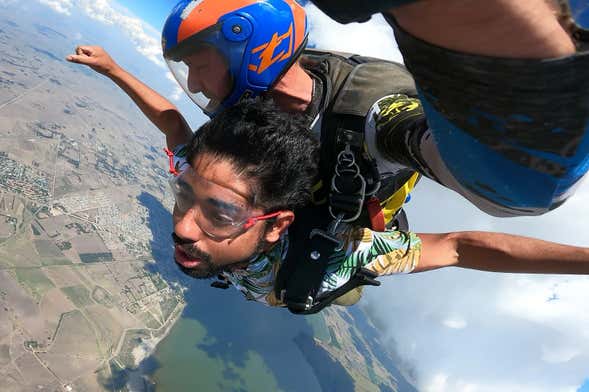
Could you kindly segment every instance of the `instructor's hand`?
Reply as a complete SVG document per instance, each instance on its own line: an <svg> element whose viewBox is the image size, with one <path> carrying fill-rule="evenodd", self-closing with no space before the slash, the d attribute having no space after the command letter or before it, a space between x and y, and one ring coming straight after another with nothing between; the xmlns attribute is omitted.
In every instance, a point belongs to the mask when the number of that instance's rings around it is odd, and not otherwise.
<svg viewBox="0 0 589 392"><path fill-rule="evenodd" d="M102 47L98 46L78 46L75 50L75 54L68 55L65 60L75 63L83 64L88 66L94 70L106 76L111 76L115 70L120 68L118 65Z"/></svg>

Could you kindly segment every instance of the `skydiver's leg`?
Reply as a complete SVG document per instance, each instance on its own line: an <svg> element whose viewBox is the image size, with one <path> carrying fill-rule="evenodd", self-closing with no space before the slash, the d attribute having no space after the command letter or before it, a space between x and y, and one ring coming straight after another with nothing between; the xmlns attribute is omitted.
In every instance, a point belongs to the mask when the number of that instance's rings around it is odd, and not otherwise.
<svg viewBox="0 0 589 392"><path fill-rule="evenodd" d="M394 17L402 28L416 37L435 45L468 53L502 57L529 58L549 58L562 56L574 53L574 46L566 31L562 28L554 14L557 8L554 4L556 0L431 0L427 1L407 0L311 0L327 15L341 23L360 22L368 20L372 14L381 12Z"/></svg>
<svg viewBox="0 0 589 392"><path fill-rule="evenodd" d="M404 54L406 65L415 78L432 135L432 142L446 169L461 186L481 198L511 210L517 215L539 215L556 208L568 198L589 167L589 51L580 51L572 55L553 59L519 59L472 55L439 47L416 38L391 21L399 46ZM483 210L490 212L476 203Z"/></svg>
<svg viewBox="0 0 589 392"><path fill-rule="evenodd" d="M485 1L475 0L431 0L429 1L419 1L392 9L385 13L394 17L401 28L415 37L437 46L465 53L497 57L518 58L554 58L574 54L575 47L571 39L555 15L557 11L550 0L489 0Z"/></svg>
<svg viewBox="0 0 589 392"><path fill-rule="evenodd" d="M546 0L491 0L483 2L475 0L432 0L412 2L387 12L406 65L415 78L431 131L431 137L410 143L413 149L407 153L414 158L421 156L421 171L444 185L461 193L481 209L494 215L538 215L555 208L567 199L589 166L589 52L575 52L575 46ZM385 6L384 2L367 2L357 5L366 11L367 3ZM500 207L495 211L487 205ZM390 15L397 17L398 23Z"/></svg>
<svg viewBox="0 0 589 392"><path fill-rule="evenodd" d="M439 112L426 118L423 108L418 100L401 95L394 95L380 99L373 107L367 118L366 132L368 149L377 160L381 171L398 169L399 165L415 170L446 187L459 193L481 210L493 216L507 216L538 215L558 206L569 196L576 183L573 170L569 172L541 157L533 157L529 149L517 150L507 142L503 145L486 145L476 140L454 125L442 121L437 134L432 131L427 123L433 118L439 121ZM587 143L579 147L581 160L585 162L581 169L587 165ZM486 130L493 133L503 125L489 120ZM565 158L572 162L579 157L575 153ZM554 192L560 186L569 192ZM432 110L429 103L425 102L426 110ZM482 123L488 119L473 117ZM517 162L516 157L523 158ZM570 183L563 182L572 179Z"/></svg>

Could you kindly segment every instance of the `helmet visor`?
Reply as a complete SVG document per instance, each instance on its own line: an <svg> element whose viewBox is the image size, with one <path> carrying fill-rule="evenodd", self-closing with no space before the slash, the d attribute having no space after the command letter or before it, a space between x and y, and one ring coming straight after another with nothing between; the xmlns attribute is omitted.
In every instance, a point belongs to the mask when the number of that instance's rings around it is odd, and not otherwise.
<svg viewBox="0 0 589 392"><path fill-rule="evenodd" d="M171 72L182 88L195 103L207 114L215 112L223 100L227 98L233 90L234 84L230 62L236 60L226 57L236 55L240 62L245 48L245 42L228 42L222 36L221 25L218 24L183 41L173 52L166 55L166 62Z"/></svg>

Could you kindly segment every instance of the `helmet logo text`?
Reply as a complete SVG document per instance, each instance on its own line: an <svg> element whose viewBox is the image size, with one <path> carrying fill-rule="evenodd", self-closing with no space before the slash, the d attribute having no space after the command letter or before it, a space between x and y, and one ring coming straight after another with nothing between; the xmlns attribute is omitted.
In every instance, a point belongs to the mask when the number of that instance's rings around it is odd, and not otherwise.
<svg viewBox="0 0 589 392"><path fill-rule="evenodd" d="M293 24L291 23L287 32L279 36L278 33L275 32L269 42L263 44L253 49L251 53L254 54L261 52L258 57L260 59L260 63L257 67L255 64L249 64L248 69L256 72L259 74L265 71L269 67L279 61L287 59L292 55L293 29ZM275 53L277 49L285 39L288 39L286 49L282 46L283 50L276 54Z"/></svg>

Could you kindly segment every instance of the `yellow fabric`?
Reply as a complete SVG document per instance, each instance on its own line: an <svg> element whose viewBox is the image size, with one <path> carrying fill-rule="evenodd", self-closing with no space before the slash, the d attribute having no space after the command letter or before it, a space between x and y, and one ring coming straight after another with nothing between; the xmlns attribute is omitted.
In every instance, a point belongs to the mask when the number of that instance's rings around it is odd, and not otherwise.
<svg viewBox="0 0 589 392"><path fill-rule="evenodd" d="M414 187L419 177L419 173L415 172L403 186L402 186L394 193L390 197L383 201L381 201L381 205L385 221L385 223L389 223L398 210L401 209L407 198L410 193Z"/></svg>

